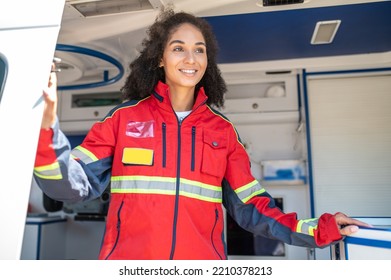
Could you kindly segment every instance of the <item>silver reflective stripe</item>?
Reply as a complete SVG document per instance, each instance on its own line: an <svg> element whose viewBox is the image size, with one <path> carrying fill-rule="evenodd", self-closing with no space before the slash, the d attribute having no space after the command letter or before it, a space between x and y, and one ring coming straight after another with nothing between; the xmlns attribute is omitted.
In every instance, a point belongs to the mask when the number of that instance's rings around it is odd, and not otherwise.
<svg viewBox="0 0 391 280"><path fill-rule="evenodd" d="M181 179L180 182L181 182L180 193L181 195L198 199L213 202L222 202L222 189L219 185L219 187L201 183L202 182L198 182L185 179Z"/></svg>
<svg viewBox="0 0 391 280"><path fill-rule="evenodd" d="M111 192L116 193L129 193L175 195L176 193L176 178L143 176L119 176L117 177L112 177L111 182ZM198 182L185 179L180 179L179 195L210 202L222 203L222 192L221 187L218 187Z"/></svg>
<svg viewBox="0 0 391 280"><path fill-rule="evenodd" d="M41 178L54 180L58 180L62 179L62 176L59 164L60 163L56 162L55 163L48 165L37 167L34 168L34 174L39 177Z"/></svg>
<svg viewBox="0 0 391 280"><path fill-rule="evenodd" d="M296 230L297 232L309 235L314 236L314 230L316 230L318 225L318 218L312 218L314 219L301 220L298 222Z"/></svg>
<svg viewBox="0 0 391 280"><path fill-rule="evenodd" d="M255 180L235 190L235 192L238 196L240 200L244 203L245 203L257 195L264 193L266 190L261 186L257 180Z"/></svg>
<svg viewBox="0 0 391 280"><path fill-rule="evenodd" d="M93 162L98 161L98 158L92 153L86 149L80 146L77 146L77 147L73 149L71 153L72 157L77 158L78 158L83 162L86 164L92 163Z"/></svg>

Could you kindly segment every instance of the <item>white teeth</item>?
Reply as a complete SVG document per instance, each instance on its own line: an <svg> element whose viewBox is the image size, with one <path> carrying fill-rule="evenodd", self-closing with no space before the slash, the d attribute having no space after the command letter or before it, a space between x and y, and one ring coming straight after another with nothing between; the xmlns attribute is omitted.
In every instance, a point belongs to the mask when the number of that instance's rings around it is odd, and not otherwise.
<svg viewBox="0 0 391 280"><path fill-rule="evenodd" d="M196 71L197 70L183 69L179 71L190 74L194 74Z"/></svg>

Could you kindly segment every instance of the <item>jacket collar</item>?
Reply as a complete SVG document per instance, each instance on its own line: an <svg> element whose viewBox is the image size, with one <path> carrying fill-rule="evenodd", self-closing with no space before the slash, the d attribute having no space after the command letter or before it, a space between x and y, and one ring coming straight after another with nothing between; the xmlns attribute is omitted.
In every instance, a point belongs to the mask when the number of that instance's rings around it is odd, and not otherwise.
<svg viewBox="0 0 391 280"><path fill-rule="evenodd" d="M159 81L157 85L156 84L155 89L152 95L157 99L162 106L168 106L172 108L169 96L170 94L169 88L167 84L166 84L161 81ZM194 104L192 110L193 111L200 106L206 103L207 97L206 95L203 87L201 87L196 95L196 99Z"/></svg>

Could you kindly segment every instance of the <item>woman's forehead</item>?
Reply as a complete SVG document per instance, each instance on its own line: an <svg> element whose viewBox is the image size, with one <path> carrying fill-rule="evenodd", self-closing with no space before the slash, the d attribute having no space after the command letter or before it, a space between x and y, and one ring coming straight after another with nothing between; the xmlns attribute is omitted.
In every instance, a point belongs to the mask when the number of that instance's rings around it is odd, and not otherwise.
<svg viewBox="0 0 391 280"><path fill-rule="evenodd" d="M173 40L177 40L181 39L186 38L189 40L193 40L205 43L205 39L200 29L192 24L188 23L183 23L174 28L168 38L168 43Z"/></svg>

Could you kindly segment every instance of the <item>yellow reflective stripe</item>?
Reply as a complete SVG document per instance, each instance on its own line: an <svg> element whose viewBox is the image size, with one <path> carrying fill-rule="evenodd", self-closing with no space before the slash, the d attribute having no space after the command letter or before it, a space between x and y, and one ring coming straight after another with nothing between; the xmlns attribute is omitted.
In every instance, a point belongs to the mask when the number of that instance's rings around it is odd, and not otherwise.
<svg viewBox="0 0 391 280"><path fill-rule="evenodd" d="M34 174L38 177L43 178L41 179L56 180L61 180L63 178L61 174L57 175L43 175L34 171Z"/></svg>
<svg viewBox="0 0 391 280"><path fill-rule="evenodd" d="M111 189L111 192L114 193L131 193L146 194L144 193L153 194L158 194L171 195L175 195L175 190L169 190L151 189L128 189L114 188L116 189Z"/></svg>
<svg viewBox="0 0 391 280"><path fill-rule="evenodd" d="M221 187L219 187L197 181L190 180L182 178L181 177L180 182L186 184L196 186L200 188L207 189L216 192L222 193L222 191ZM217 203L222 201L221 196L219 197L221 198L215 198L203 196L193 193L184 191L180 191L180 195L181 195L192 198L209 201L210 202L215 202Z"/></svg>
<svg viewBox="0 0 391 280"><path fill-rule="evenodd" d="M220 198L212 198L199 195L193 193L189 193L181 190L179 194L187 197L196 199L203 200L205 201L218 203L222 201L222 199Z"/></svg>
<svg viewBox="0 0 391 280"><path fill-rule="evenodd" d="M111 193L142 193L165 194L175 194L175 178L164 177L142 176L113 176L111 179L112 182L111 187ZM150 182L154 183L154 187L149 187Z"/></svg>
<svg viewBox="0 0 391 280"><path fill-rule="evenodd" d="M54 162L54 163L47 165L36 167L34 169L34 174L39 177L44 179L57 180L58 180L62 179L62 175L60 170L60 166L58 162Z"/></svg>
<svg viewBox="0 0 391 280"><path fill-rule="evenodd" d="M255 180L243 186L236 189L235 192L241 200L244 204L245 203L257 195L264 193L266 190L261 186L257 180Z"/></svg>
<svg viewBox="0 0 391 280"><path fill-rule="evenodd" d="M85 155L93 161L98 161L98 159L93 153L86 149L81 146L78 146L74 149L79 151Z"/></svg>
<svg viewBox="0 0 391 280"><path fill-rule="evenodd" d="M208 189L215 191L221 191L221 187L214 186L209 184L207 184L197 181L190 180L182 178L181 177L180 181L187 184L196 186Z"/></svg>
<svg viewBox="0 0 391 280"><path fill-rule="evenodd" d="M36 167L33 169L39 172L53 170L59 169L59 167L60 167L58 162L54 162L54 163L47 165Z"/></svg>
<svg viewBox="0 0 391 280"><path fill-rule="evenodd" d="M170 177L137 176L113 176L111 180L112 181L111 188L111 192L116 193L140 193L175 195L176 193L176 186L177 182L176 178ZM179 195L210 202L221 203L222 201L222 192L221 187L218 187L200 182L181 178L180 181L180 186Z"/></svg>
<svg viewBox="0 0 391 280"><path fill-rule="evenodd" d="M146 176L138 175L136 176L113 176L111 177L111 181L147 181L166 182L175 182L176 180L176 178L170 177L166 177L150 176Z"/></svg>
<svg viewBox="0 0 391 280"><path fill-rule="evenodd" d="M296 232L306 234L312 236L314 236L314 232L318 227L318 218L310 218L312 219L300 220L299 221L296 227Z"/></svg>

